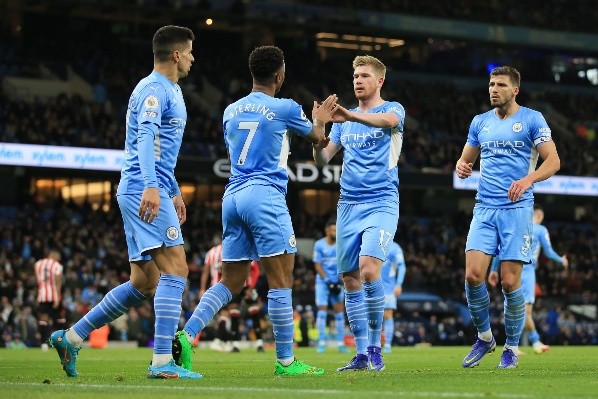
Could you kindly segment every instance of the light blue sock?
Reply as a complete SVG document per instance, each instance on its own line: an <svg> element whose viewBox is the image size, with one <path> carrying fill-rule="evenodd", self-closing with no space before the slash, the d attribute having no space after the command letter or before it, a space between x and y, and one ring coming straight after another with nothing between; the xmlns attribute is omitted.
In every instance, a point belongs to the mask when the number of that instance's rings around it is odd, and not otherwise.
<svg viewBox="0 0 598 399"><path fill-rule="evenodd" d="M536 342L540 342L540 337L538 332L536 331L538 330L533 330L528 333L528 338L530 346L531 345L535 344Z"/></svg>
<svg viewBox="0 0 598 399"><path fill-rule="evenodd" d="M344 312L338 312L336 313L335 314L335 323L337 331L337 339L339 343L343 343L344 345L345 325L345 316Z"/></svg>
<svg viewBox="0 0 598 399"><path fill-rule="evenodd" d="M319 341L322 342L326 341L326 331L327 311L325 310L318 310L317 313L316 324L318 331L318 333Z"/></svg>
<svg viewBox="0 0 598 399"><path fill-rule="evenodd" d="M199 303L184 328L184 331L192 337L196 337L211 320L218 311L225 305L232 300L232 294L226 286L220 282L219 282L207 290L201 298Z"/></svg>
<svg viewBox="0 0 598 399"><path fill-rule="evenodd" d="M286 289L270 289L268 292L268 313L272 323L275 340L276 350L276 355L278 360L292 359L294 357L293 348L294 325L293 318L292 298L291 294L292 292L290 288Z"/></svg>
<svg viewBox="0 0 598 399"><path fill-rule="evenodd" d="M72 327L79 337L86 339L93 330L101 327L118 318L130 308L139 305L148 299L128 281L114 288L107 293L99 304L95 306Z"/></svg>
<svg viewBox="0 0 598 399"><path fill-rule="evenodd" d="M384 327L384 331L385 343L387 345L392 346L392 342L394 337L394 319L384 319L383 323Z"/></svg>
<svg viewBox="0 0 598 399"><path fill-rule="evenodd" d="M366 310L368 315L369 339L369 345L379 347L381 346L381 339L383 315L384 312L385 296L383 284L381 279L380 279L367 283L363 283L365 297L364 301Z"/></svg>
<svg viewBox="0 0 598 399"><path fill-rule="evenodd" d="M181 315L181 307L182 296L186 283L186 278L175 275L162 274L159 280L154 299L155 323L154 348L154 354L172 354L172 343Z"/></svg>
<svg viewBox="0 0 598 399"><path fill-rule="evenodd" d="M490 300L485 282L472 287L466 282L465 284L465 288L468 306L472 317L472 320L479 333L483 333L489 331L490 329L489 308Z"/></svg>
<svg viewBox="0 0 598 399"><path fill-rule="evenodd" d="M526 315L525 312L525 299L521 287L508 293L503 290L505 301L505 310L504 308L505 320L506 345L514 347L518 346L520 337L523 330Z"/></svg>
<svg viewBox="0 0 598 399"><path fill-rule="evenodd" d="M354 336L357 354L367 354L368 338L368 328L367 324L368 320L366 313L364 299L364 293L363 289L358 291L345 293L345 305L350 328Z"/></svg>

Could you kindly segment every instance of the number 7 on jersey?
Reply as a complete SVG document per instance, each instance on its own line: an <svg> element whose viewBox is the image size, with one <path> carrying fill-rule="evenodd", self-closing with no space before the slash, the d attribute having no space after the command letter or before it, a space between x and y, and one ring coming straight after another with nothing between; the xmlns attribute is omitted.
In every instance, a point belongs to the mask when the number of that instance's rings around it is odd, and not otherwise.
<svg viewBox="0 0 598 399"><path fill-rule="evenodd" d="M243 146L236 165L244 165L251 144L259 125L259 122L251 121L243 121L239 122L238 129L241 130L249 130L247 137Z"/></svg>

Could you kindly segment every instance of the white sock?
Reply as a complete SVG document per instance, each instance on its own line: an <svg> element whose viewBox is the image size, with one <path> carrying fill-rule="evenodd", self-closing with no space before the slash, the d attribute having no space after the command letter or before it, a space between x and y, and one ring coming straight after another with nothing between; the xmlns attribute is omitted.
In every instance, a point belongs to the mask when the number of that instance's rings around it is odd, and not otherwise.
<svg viewBox="0 0 598 399"><path fill-rule="evenodd" d="M483 340L487 342L491 342L493 337L490 329L487 329L489 330L479 333L478 332L478 337Z"/></svg>
<svg viewBox="0 0 598 399"><path fill-rule="evenodd" d="M155 354L154 352L152 360L152 366L161 366L166 364L170 362L173 358L171 354Z"/></svg>
<svg viewBox="0 0 598 399"><path fill-rule="evenodd" d="M82 345L83 339L74 331L75 330L71 328L67 330L66 331L66 338L68 342L72 345L76 347L80 347Z"/></svg>
<svg viewBox="0 0 598 399"><path fill-rule="evenodd" d="M291 364L295 359L294 357L290 357L292 358L282 359L278 359L276 360L284 366L287 366Z"/></svg>
<svg viewBox="0 0 598 399"><path fill-rule="evenodd" d="M514 346L506 345L506 343L504 347L505 349L509 349L511 350L516 354L518 351L518 345Z"/></svg>

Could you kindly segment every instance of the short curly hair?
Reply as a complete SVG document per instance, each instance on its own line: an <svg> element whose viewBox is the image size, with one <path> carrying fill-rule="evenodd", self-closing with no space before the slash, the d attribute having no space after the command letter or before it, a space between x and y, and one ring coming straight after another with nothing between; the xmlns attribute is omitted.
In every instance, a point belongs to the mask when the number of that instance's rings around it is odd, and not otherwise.
<svg viewBox="0 0 598 399"><path fill-rule="evenodd" d="M284 64L284 54L282 50L275 46L262 46L254 49L249 56L249 68L253 78L258 81L265 82L273 80L276 73Z"/></svg>

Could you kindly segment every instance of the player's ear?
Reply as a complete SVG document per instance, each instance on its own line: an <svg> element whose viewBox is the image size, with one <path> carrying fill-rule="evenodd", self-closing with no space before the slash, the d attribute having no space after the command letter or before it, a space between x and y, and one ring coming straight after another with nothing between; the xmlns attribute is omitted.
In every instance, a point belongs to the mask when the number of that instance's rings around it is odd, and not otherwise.
<svg viewBox="0 0 598 399"><path fill-rule="evenodd" d="M175 50L172 55L173 55L173 59L176 63L177 62L180 60L180 52L177 50Z"/></svg>

